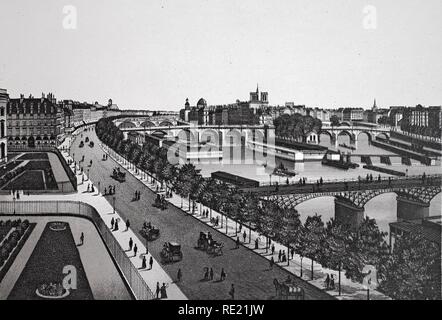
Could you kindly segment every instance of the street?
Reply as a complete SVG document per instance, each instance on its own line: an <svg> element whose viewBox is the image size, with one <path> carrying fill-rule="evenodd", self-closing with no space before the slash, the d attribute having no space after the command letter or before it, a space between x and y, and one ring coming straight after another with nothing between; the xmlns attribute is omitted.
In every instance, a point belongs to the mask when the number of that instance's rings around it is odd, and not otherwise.
<svg viewBox="0 0 442 320"><path fill-rule="evenodd" d="M177 269L181 268L183 276L179 287L189 299L220 300L229 298L228 292L233 282L236 289L235 299L272 299L275 295L274 279L285 280L290 273L277 267L270 271L268 261L252 251L242 246L236 250L234 241L187 214L178 208L171 205L166 210L162 211L152 206L156 195L130 174L126 173L126 182L120 183L110 177L114 167L119 166L110 158L106 161L102 161L103 150L98 146L99 140L94 132L84 132L83 139L87 136L96 143L94 149L88 146L78 147L81 137L77 137L71 148L71 155L74 154L77 161L85 155L84 167L85 173L89 169L90 180L97 186L100 181L101 192L110 185L116 185L116 209L125 219L129 219L131 227L138 235L140 240L145 241L139 234L144 221L149 221L156 227L160 228L160 238L148 244L149 250L156 260L160 261L160 252L165 241L175 241L181 244L183 255L182 261L162 266L172 279L176 279ZM206 252L200 251L195 248L200 231L213 233L213 239L224 243L224 255L216 257L209 256ZM296 279L296 283L305 290L306 299L333 299L328 294L304 281ZM215 273L214 281L203 281L204 267L212 267ZM225 281L219 281L221 267L225 270L227 277ZM141 201L133 201L134 194L136 190L141 192ZM108 201L112 204L112 196L107 196ZM94 161L92 167L88 168L90 160Z"/></svg>

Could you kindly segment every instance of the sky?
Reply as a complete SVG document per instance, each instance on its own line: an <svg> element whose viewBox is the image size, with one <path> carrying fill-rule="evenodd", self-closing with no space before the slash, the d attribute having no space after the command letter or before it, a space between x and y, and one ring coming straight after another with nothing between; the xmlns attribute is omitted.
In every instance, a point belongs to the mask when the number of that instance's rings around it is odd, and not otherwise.
<svg viewBox="0 0 442 320"><path fill-rule="evenodd" d="M17 97L21 94L39 96L44 92L53 92L58 99L69 99L106 104L109 98L123 109L177 110L183 107L186 97L193 106L201 96L211 105L233 103L236 99L247 100L258 84L260 90L269 92L269 103L283 105L287 100L313 107L335 108L340 107L372 107L375 97L379 108L394 105L442 105L442 18L442 1L438 0L213 0L43 0L0 0L0 86L7 89L11 97Z"/></svg>

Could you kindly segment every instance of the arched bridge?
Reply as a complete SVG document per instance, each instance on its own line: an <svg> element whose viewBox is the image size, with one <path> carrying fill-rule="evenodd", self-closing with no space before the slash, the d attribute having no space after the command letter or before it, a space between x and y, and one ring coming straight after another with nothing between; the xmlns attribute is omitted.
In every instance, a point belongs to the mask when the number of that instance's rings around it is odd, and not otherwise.
<svg viewBox="0 0 442 320"><path fill-rule="evenodd" d="M349 137L351 145L357 146L358 139L361 134L366 134L369 141L375 140L376 137L381 136L388 139L390 136L390 128L381 126L371 126L353 125L349 124L347 125L333 126L327 125L322 127L318 133L319 139L321 135L329 135L331 144L338 148L338 136L342 135L346 135Z"/></svg>
<svg viewBox="0 0 442 320"><path fill-rule="evenodd" d="M430 203L435 196L441 192L442 175L438 175L420 176L415 176L403 178L393 178L369 181L364 180L356 181L326 182L321 185L316 184L276 186L265 186L257 188L252 188L244 189L242 191L255 192L261 195L261 199L268 201L272 201L284 208L294 208L301 203L311 199L322 197L335 197L335 219L344 221L356 227L363 219L364 207L367 202L379 195L386 193L396 193L398 204L397 211L398 219L419 219L428 216Z"/></svg>

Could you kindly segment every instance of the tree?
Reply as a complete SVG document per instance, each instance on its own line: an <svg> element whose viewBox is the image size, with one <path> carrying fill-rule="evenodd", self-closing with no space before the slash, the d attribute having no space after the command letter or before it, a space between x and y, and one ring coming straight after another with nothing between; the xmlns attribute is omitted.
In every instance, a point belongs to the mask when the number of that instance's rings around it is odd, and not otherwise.
<svg viewBox="0 0 442 320"><path fill-rule="evenodd" d="M316 213L314 216L308 216L304 224L305 233L304 240L306 242L305 255L311 259L311 277L312 281L314 276L313 271L314 260L317 260L321 253L322 248L321 246L324 235L324 224L322 220L321 216Z"/></svg>
<svg viewBox="0 0 442 320"><path fill-rule="evenodd" d="M295 139L295 140L305 142L309 133L315 131L313 132L318 132L321 130L322 124L321 120L312 117L308 115L303 115L296 113L292 115L285 114L279 117L274 120L275 131L276 135L281 137Z"/></svg>
<svg viewBox="0 0 442 320"><path fill-rule="evenodd" d="M281 230L280 235L277 239L287 247L287 265L289 265L290 249L291 245L295 247L296 240L297 242L298 237L297 233L299 232L302 225L298 211L294 209L286 209L283 213L283 222Z"/></svg>
<svg viewBox="0 0 442 320"><path fill-rule="evenodd" d="M366 217L359 226L354 237L349 241L347 257L343 262L343 266L346 276L354 281L362 283L366 275L364 271L367 266L372 266L376 269L378 274L382 274L383 266L389 255L389 248L385 240L386 233L379 230L375 220Z"/></svg>
<svg viewBox="0 0 442 320"><path fill-rule="evenodd" d="M321 262L322 265L329 268L338 270L339 295L341 295L341 275L342 265L346 258L349 252L348 249L350 241L351 242L354 235L351 231L348 225L343 224L338 222L334 219L331 219L326 225Z"/></svg>
<svg viewBox="0 0 442 320"><path fill-rule="evenodd" d="M402 300L441 300L441 253L439 247L434 243L427 240L419 233L409 233L397 237L393 251L386 262L384 270L381 274L382 279L379 289L392 298Z"/></svg>
<svg viewBox="0 0 442 320"><path fill-rule="evenodd" d="M334 127L339 126L340 124L340 120L338 116L336 115L332 115L330 118L331 126Z"/></svg>

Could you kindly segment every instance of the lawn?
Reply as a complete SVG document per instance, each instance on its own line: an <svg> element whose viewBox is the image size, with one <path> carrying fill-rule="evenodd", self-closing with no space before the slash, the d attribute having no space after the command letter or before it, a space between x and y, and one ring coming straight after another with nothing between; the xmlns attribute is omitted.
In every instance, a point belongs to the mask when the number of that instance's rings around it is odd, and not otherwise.
<svg viewBox="0 0 442 320"><path fill-rule="evenodd" d="M58 189L57 180L56 182L49 160L30 160L25 166L25 172L9 183L3 188L6 190L56 190Z"/></svg>
<svg viewBox="0 0 442 320"><path fill-rule="evenodd" d="M58 283L62 283L64 278L63 269L66 266L74 266L77 274L77 289L72 289L69 296L64 299L73 300L93 300L92 292L80 258L80 256L70 228L67 223L66 229L62 231L54 231L49 228L51 223L48 223L45 228L31 256L18 279L8 298L10 300L37 300L44 299L36 296L36 290L41 284Z"/></svg>
<svg viewBox="0 0 442 320"><path fill-rule="evenodd" d="M7 190L45 190L45 183L43 177L43 171L39 170L30 170L26 171L8 184L4 189Z"/></svg>

